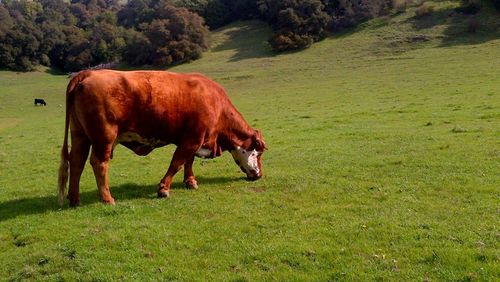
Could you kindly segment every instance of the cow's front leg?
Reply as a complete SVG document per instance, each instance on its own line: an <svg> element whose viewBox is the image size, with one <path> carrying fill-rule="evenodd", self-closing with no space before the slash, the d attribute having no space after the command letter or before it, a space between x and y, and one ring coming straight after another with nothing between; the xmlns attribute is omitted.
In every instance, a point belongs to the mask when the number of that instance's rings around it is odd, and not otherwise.
<svg viewBox="0 0 500 282"><path fill-rule="evenodd" d="M194 156L187 160L186 163L184 165L184 183L187 189L197 189L198 187L197 182L194 175L192 168L194 160Z"/></svg>
<svg viewBox="0 0 500 282"><path fill-rule="evenodd" d="M197 150L201 145L197 144L198 145L183 146L179 145L175 151L169 167L166 174L161 181L159 185L158 197L169 197L170 193L170 189L173 179L174 175L181 169L184 164L188 163L189 160L193 159Z"/></svg>
<svg viewBox="0 0 500 282"><path fill-rule="evenodd" d="M104 203L114 205L115 202L111 195L109 188L109 181L108 172L109 162L112 150L112 143L101 146L93 146L90 161L93 168L94 173L100 196L101 201Z"/></svg>

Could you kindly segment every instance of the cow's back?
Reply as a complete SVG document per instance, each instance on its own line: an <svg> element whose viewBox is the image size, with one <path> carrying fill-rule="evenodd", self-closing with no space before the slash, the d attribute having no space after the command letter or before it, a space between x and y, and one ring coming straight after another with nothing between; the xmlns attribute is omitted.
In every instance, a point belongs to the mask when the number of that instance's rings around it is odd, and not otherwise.
<svg viewBox="0 0 500 282"><path fill-rule="evenodd" d="M232 106L223 90L218 84L199 74L179 74L163 71L136 71L126 72L106 70L80 72L73 80L79 81L74 94L74 114L89 134L96 125L115 128L120 132L135 132L146 138L158 138L170 143L176 143L177 139L186 131L202 131L217 125L223 109Z"/></svg>

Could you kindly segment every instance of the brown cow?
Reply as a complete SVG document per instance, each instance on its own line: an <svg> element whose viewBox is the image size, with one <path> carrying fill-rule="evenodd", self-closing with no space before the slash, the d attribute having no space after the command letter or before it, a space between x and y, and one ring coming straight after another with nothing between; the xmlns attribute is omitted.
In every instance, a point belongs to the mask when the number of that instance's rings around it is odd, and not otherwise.
<svg viewBox="0 0 500 282"><path fill-rule="evenodd" d="M261 156L266 147L260 132L249 126L242 116L231 103L221 86L200 74L179 74L163 71L138 71L124 72L107 70L81 71L69 83L66 94L66 118L64 139L61 155L61 163L59 171L59 202L63 205L69 169L69 187L68 198L72 207L80 204L79 181L91 147L90 162L94 172L101 200L105 203L114 204L114 200L110 194L108 180L108 164L113 155L113 148L120 143L142 157L156 148L171 144L177 146L167 172L159 184L158 197L168 197L174 175L184 166L184 183L189 188L197 188L197 183L191 167L195 156L213 158L221 155L223 151L230 151L235 161L250 181L258 179L263 175ZM68 155L68 126L71 126L71 151Z"/></svg>

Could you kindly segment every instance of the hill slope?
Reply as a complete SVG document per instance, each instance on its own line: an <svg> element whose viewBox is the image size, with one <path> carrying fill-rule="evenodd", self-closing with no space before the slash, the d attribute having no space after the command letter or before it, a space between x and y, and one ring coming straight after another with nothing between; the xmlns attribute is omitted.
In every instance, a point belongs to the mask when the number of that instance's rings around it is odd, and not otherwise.
<svg viewBox="0 0 500 282"><path fill-rule="evenodd" d="M228 155L202 163L197 161L194 169L200 186L198 191L183 190L180 175L175 180L175 188L169 200L155 200L156 184L165 172L173 148L157 150L143 159L118 146L110 168L111 190L117 202L116 207L104 207L99 202L91 170L88 166L82 178L82 207L77 209L57 209L55 194L55 179L64 121L63 95L68 78L44 73L0 73L0 276L13 279L154 280L437 280L490 280L500 275L498 252L498 189L500 182L500 78L498 74L500 39L497 29L486 29L478 34L468 34L461 15L448 16L456 2L437 0L434 15L415 20L413 7L405 13L369 22L355 30L327 39L302 52L274 55L265 42L271 32L260 22L240 22L214 32L212 48L202 59L173 69L180 72L202 72L215 79L226 88L234 103L252 125L262 130L270 149L264 156L265 178L256 182L245 182ZM33 97L44 97L48 107L33 107ZM496 14L486 14L482 20L498 25Z"/></svg>

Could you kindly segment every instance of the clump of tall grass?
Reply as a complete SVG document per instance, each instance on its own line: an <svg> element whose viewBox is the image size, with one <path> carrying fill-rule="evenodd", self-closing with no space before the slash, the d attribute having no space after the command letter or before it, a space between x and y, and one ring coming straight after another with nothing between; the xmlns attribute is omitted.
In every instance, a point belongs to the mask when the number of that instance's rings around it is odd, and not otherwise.
<svg viewBox="0 0 500 282"><path fill-rule="evenodd" d="M461 2L461 6L455 9L457 12L461 13L470 14L474 14L478 13L482 6L479 0L462 0Z"/></svg>

